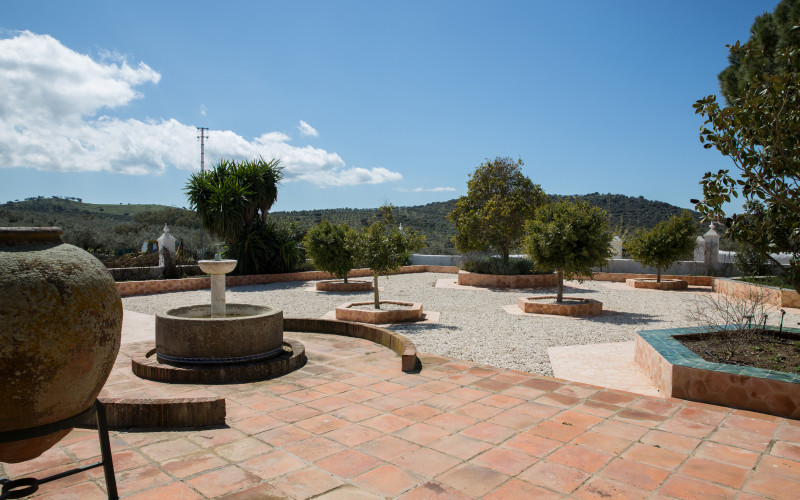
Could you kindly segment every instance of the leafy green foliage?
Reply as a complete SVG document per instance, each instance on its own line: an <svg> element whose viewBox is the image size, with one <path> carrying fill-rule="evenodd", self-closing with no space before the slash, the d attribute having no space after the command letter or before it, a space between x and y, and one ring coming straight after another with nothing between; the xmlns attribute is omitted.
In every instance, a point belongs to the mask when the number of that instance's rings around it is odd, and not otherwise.
<svg viewBox="0 0 800 500"><path fill-rule="evenodd" d="M739 94L760 75L771 75L783 73L787 70L786 62L779 53L787 48L800 46L800 32L794 28L800 18L800 0L783 0L776 7L774 13L764 13L756 18L750 30L751 36L745 46L739 45L732 47L728 58L730 65L718 75L722 93L728 103L735 103ZM747 51L752 47L760 48L757 57Z"/></svg>
<svg viewBox="0 0 800 500"><path fill-rule="evenodd" d="M749 242L761 250L791 253L789 278L796 290L800 290L800 267L797 262L800 255L800 43L793 28L795 34L773 53L773 69L763 69L763 61L767 56L762 45L752 40L743 46L738 42L730 48L732 54L744 65L756 71L737 93L731 104L723 109L712 94L694 103L695 113L707 118L700 132L700 139L706 149L714 148L731 159L739 174L734 176L728 169L705 173L701 182L704 198L695 206L706 219L714 219L726 217L722 206L740 195L747 201L757 201L763 204L763 212L753 213L754 205L749 205L750 213L742 215L734 215L728 222L733 239L742 242Z"/></svg>
<svg viewBox="0 0 800 500"><path fill-rule="evenodd" d="M607 215L604 211L585 202L577 203L566 201L543 206L538 209L533 220L526 222L524 246L531 259L539 265L553 268L557 271L559 280L557 295L557 302L563 301L563 278L587 275L592 277L592 267L603 265L612 255L610 243L613 236L609 228Z"/></svg>
<svg viewBox="0 0 800 500"><path fill-rule="evenodd" d="M657 281L661 281L661 271L681 259L690 257L695 247L697 232L697 225L690 212L684 211L681 216L674 217L660 223L650 230L641 229L627 242L626 247L633 259L645 266L655 267L657 271Z"/></svg>
<svg viewBox="0 0 800 500"><path fill-rule="evenodd" d="M504 262L501 258L484 254L468 254L463 259L460 267L466 271L482 274L507 275L516 275L549 274L553 270L548 270L537 267L532 260L525 258L510 257L508 261Z"/></svg>
<svg viewBox="0 0 800 500"><path fill-rule="evenodd" d="M258 160L238 162L230 160L221 160L210 170L192 174L185 189L191 208L196 210L204 228L214 235L223 239L227 245L225 256L239 261L234 272L238 274L257 274L273 272L290 272L300 267L306 258L301 243L302 235L297 227L276 221L268 217L268 211L277 199L277 186L283 175L278 160L265 161L261 157Z"/></svg>
<svg viewBox="0 0 800 500"><path fill-rule="evenodd" d="M524 230L524 222L534 215L536 208L547 202L547 198L540 186L535 184L521 172L522 160L514 162L511 158L499 158L482 163L469 178L468 185L468 194L457 199L455 209L447 216L456 226L455 245L461 252L482 251L497 251L507 263L511 249L518 247Z"/></svg>
<svg viewBox="0 0 800 500"><path fill-rule="evenodd" d="M378 276L397 270L409 259L411 253L420 249L424 246L425 238L417 233L399 228L394 215L392 205L386 205L379 208L380 216L370 225L359 232L356 245L358 260L362 265L371 269L373 274L374 304L376 309L380 309L378 282Z"/></svg>
<svg viewBox="0 0 800 500"><path fill-rule="evenodd" d="M358 233L346 224L332 224L325 219L307 232L303 242L307 253L317 269L328 272L347 283L347 276L349 272L356 264L355 246Z"/></svg>

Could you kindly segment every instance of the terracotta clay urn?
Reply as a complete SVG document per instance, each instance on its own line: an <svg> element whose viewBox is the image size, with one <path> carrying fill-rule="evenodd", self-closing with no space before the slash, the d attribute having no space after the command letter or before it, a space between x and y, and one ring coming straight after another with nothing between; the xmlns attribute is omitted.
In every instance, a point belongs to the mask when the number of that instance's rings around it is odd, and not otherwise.
<svg viewBox="0 0 800 500"><path fill-rule="evenodd" d="M74 246L62 243L60 236L63 232L60 228L0 228L0 387L4 396L0 408L0 433L43 426L78 415L91 406L108 378L120 347L122 319L122 304L114 282L102 263L88 253ZM15 463L35 458L58 442L70 429L31 439L0 443L0 462Z"/></svg>

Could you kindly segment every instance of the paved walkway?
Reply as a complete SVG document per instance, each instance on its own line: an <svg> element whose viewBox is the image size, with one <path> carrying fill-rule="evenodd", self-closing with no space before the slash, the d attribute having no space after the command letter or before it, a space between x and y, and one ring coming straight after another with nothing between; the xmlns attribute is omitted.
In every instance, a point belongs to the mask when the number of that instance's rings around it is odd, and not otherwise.
<svg viewBox="0 0 800 500"><path fill-rule="evenodd" d="M249 384L200 386L145 383L132 376L123 354L105 389L109 395L137 396L145 385L157 393L172 396L220 395L227 399L227 425L219 428L112 432L112 447L120 496L131 499L275 498L375 499L380 498L428 499L445 498L740 498L796 499L800 490L800 422L766 415L679 400L652 397L433 356L421 356L424 369L418 374L402 374L398 357L389 350L364 340L317 334L291 334L306 345L309 361L302 369L275 380ZM1 464L11 479L31 475L42 477L97 459L100 453L95 430L76 430L38 459L19 464ZM42 485L36 498L104 498L102 470L96 469ZM142 341L148 317L126 313L125 342Z"/></svg>

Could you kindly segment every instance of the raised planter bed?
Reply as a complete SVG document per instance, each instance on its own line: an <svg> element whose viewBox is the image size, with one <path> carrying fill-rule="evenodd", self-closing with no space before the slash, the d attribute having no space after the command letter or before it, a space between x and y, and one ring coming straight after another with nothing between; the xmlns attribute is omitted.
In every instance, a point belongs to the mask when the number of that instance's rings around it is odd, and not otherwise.
<svg viewBox="0 0 800 500"><path fill-rule="evenodd" d="M495 288L526 288L555 287L558 283L558 277L556 273L548 274L518 275L496 275L476 273L472 273L462 270L458 274L458 285Z"/></svg>
<svg viewBox="0 0 800 500"><path fill-rule="evenodd" d="M724 294L744 298L762 296L766 303L779 307L785 307L800 308L800 295L795 290L755 284L732 279L715 278L712 285L713 291Z"/></svg>
<svg viewBox="0 0 800 500"><path fill-rule="evenodd" d="M335 312L337 320L351 321L356 322L374 324L385 324L417 320L421 319L423 310L421 303L416 303L397 301L387 301L381 300L380 304L392 304L402 306L406 306L401 309L386 310L374 309L359 309L358 306L371 306L375 303L372 301L358 302L350 302L337 307Z"/></svg>
<svg viewBox="0 0 800 500"><path fill-rule="evenodd" d="M697 401L771 414L795 419L800 418L800 374L786 373L746 366L732 365L705 361L674 338L678 336L709 332L708 327L690 327L637 332L635 343L635 362L652 379L654 384L665 396ZM800 329L783 328L783 332L800 333Z"/></svg>
<svg viewBox="0 0 800 500"><path fill-rule="evenodd" d="M329 280L325 281L318 281L316 284L316 290L321 291L346 292L354 292L369 291L373 290L373 283L370 281L350 280L346 283L342 280Z"/></svg>
<svg viewBox="0 0 800 500"><path fill-rule="evenodd" d="M626 285L636 288L663 290L683 290L688 288L688 282L684 280L672 279L666 280L662 279L660 282L655 279L626 279Z"/></svg>
<svg viewBox="0 0 800 500"><path fill-rule="evenodd" d="M518 298L518 308L526 313L559 315L562 316L589 316L602 314L602 303L596 300L590 299L570 297L565 297L563 303L555 303L556 296L538 296L534 297Z"/></svg>

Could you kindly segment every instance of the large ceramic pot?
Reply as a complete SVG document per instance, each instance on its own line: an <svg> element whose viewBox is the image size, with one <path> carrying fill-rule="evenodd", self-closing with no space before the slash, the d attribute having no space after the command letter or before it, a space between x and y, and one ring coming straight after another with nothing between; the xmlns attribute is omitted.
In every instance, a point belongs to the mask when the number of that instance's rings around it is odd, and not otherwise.
<svg viewBox="0 0 800 500"><path fill-rule="evenodd" d="M0 432L21 430L60 421L79 414L91 406L111 372L120 346L122 318L122 304L114 282L102 263L88 253L74 246L62 243L59 236L64 232L59 228L0 228L0 386L3 400L0 404ZM68 433L69 428L42 437L0 444L0 462L13 463L36 458Z"/></svg>

